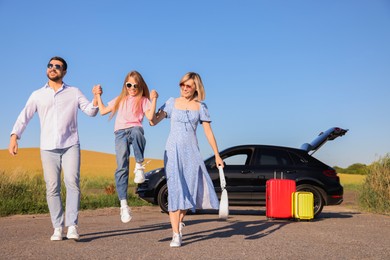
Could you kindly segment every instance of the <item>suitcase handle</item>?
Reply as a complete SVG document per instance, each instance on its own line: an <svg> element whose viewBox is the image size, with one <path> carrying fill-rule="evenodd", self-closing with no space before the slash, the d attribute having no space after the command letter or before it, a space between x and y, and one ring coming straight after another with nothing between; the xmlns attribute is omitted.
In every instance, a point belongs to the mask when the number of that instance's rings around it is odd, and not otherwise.
<svg viewBox="0 0 390 260"><path fill-rule="evenodd" d="M281 175L281 176L280 180L281 179L285 178L283 176L283 171L280 171ZM275 169L274 174L274 179L276 179L276 175L277 171Z"/></svg>

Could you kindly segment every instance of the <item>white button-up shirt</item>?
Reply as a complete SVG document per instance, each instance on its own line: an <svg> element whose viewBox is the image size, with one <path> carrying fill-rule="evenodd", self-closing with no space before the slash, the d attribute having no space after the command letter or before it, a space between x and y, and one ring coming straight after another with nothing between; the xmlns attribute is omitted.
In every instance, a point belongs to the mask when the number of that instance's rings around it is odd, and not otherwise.
<svg viewBox="0 0 390 260"><path fill-rule="evenodd" d="M95 116L98 112L98 107L93 106L93 103L86 98L78 88L67 85L64 83L60 89L56 92L47 84L43 87L33 92L29 98L24 108L19 115L12 130L11 135L16 134L20 138L28 123L37 111L39 117L41 130L40 139L40 148L43 150L49 150L66 148L74 145L79 144L79 140L77 120L78 108L89 116Z"/></svg>

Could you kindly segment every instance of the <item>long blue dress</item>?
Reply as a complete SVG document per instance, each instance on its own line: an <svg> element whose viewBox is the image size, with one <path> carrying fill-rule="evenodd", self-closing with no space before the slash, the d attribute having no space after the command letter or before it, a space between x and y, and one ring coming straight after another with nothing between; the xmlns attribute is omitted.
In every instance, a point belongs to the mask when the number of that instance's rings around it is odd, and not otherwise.
<svg viewBox="0 0 390 260"><path fill-rule="evenodd" d="M171 120L171 128L167 142L164 157L164 163L167 180L168 190L168 210L171 211L191 209L193 212L197 209L219 209L219 202L210 177L205 166L204 161L201 156L196 135L196 131L198 124L204 121L211 122L207 107L203 102L198 110L180 110L175 108L175 98L170 98L160 109L164 111Z"/></svg>

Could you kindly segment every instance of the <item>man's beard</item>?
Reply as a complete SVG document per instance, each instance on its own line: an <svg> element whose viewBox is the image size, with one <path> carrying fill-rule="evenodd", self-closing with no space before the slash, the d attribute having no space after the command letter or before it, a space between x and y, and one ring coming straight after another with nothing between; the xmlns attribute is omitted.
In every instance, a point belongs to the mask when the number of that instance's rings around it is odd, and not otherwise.
<svg viewBox="0 0 390 260"><path fill-rule="evenodd" d="M50 76L49 74L47 75L49 79L55 82L60 81L62 78L58 75L54 76Z"/></svg>

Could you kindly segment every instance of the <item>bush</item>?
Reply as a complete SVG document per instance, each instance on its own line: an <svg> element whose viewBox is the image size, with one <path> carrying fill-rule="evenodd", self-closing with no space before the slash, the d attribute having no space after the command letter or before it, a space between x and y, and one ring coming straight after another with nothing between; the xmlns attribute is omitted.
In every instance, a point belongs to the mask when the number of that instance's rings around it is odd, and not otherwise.
<svg viewBox="0 0 390 260"><path fill-rule="evenodd" d="M346 168L342 168L337 166L332 167L338 172L340 173L351 174L355 174L364 175L368 172L367 171L368 166L364 164L358 163L356 163L351 165Z"/></svg>
<svg viewBox="0 0 390 260"><path fill-rule="evenodd" d="M366 210L375 213L390 214L390 156L389 154L384 157L380 159L372 164L367 168L367 175L362 187L359 198L359 202L361 207Z"/></svg>

